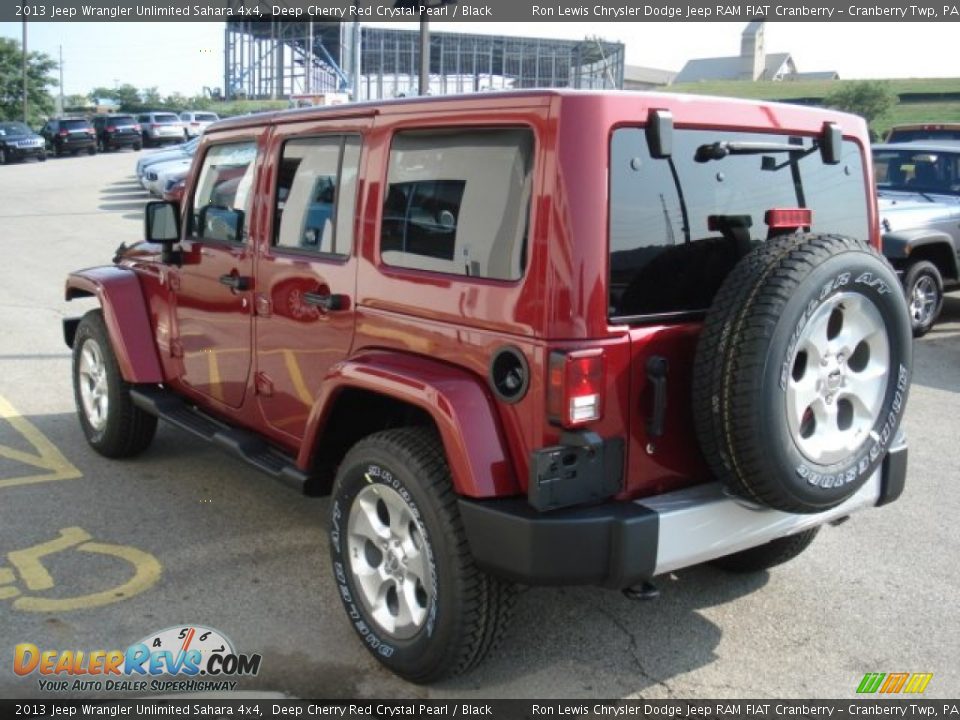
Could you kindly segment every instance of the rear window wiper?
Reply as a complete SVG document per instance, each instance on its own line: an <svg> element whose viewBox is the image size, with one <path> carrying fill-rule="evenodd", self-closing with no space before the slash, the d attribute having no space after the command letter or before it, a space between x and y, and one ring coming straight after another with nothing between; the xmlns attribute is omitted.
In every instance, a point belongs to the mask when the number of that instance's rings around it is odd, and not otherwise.
<svg viewBox="0 0 960 720"><path fill-rule="evenodd" d="M730 155L745 155L775 153L795 153L803 155L810 154L819 147L815 144L808 149L801 145L783 143L737 142L719 141L714 143L702 145L697 148L694 158L696 162L701 163L723 159Z"/></svg>

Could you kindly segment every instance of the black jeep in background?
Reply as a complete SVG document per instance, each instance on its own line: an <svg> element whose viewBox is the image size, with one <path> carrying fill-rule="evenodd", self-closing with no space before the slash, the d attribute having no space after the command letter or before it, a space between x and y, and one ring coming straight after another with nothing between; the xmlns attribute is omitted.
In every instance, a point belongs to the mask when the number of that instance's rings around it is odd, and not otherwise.
<svg viewBox="0 0 960 720"><path fill-rule="evenodd" d="M95 131L89 121L83 118L50 119L42 128L41 133L45 140L47 146L58 157L68 152L75 154L81 151L85 151L91 155L96 154L96 142Z"/></svg>
<svg viewBox="0 0 960 720"><path fill-rule="evenodd" d="M93 123L96 135L96 145L99 152L125 147L131 147L137 151L142 148L141 127L135 118L128 114L111 114L94 116Z"/></svg>

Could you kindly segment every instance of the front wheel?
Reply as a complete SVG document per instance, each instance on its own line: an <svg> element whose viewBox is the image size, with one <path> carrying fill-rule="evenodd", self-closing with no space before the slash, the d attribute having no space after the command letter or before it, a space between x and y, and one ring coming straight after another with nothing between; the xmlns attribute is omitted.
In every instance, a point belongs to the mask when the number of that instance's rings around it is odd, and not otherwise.
<svg viewBox="0 0 960 720"><path fill-rule="evenodd" d="M908 267L903 278L903 283L909 307L912 331L914 337L920 337L926 334L932 327L940 313L944 301L943 288L943 280L937 267L929 261L918 261Z"/></svg>
<svg viewBox="0 0 960 720"><path fill-rule="evenodd" d="M145 450L153 439L157 425L157 418L136 407L130 395L130 385L122 378L101 311L94 310L87 313L78 325L73 344L73 374L75 401L81 426L88 442L98 453L111 458L131 457Z"/></svg>
<svg viewBox="0 0 960 720"><path fill-rule="evenodd" d="M335 580L348 617L367 650L388 669L413 682L426 683L464 672L479 663L494 645L507 621L513 606L515 587L479 570L467 544L440 439L427 428L404 428L380 432L363 439L350 450L338 469L331 502L330 548Z"/></svg>

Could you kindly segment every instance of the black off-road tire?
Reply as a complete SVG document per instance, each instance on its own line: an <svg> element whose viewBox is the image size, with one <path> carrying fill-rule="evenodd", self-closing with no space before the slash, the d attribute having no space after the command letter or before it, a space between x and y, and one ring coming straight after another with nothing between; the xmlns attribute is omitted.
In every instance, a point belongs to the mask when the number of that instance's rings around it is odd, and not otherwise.
<svg viewBox="0 0 960 720"><path fill-rule="evenodd" d="M905 299L895 273L884 258L872 248L855 239L831 235L809 234L775 238L752 250L726 278L706 318L695 358L693 397L694 422L701 448L715 476L733 492L760 504L793 513L815 513L835 507L853 495L879 467L897 431L905 407L912 365L912 340ZM787 425L787 386L800 361L798 343L808 320L826 303L844 308L846 299L872 306L880 318L880 328L888 341L889 357L881 391L876 400L876 422L852 451L823 465L801 451L802 437Z"/></svg>
<svg viewBox="0 0 960 720"><path fill-rule="evenodd" d="M97 148L94 146L92 146L88 148L87 153L88 155L92 156L97 154Z"/></svg>
<svg viewBox="0 0 960 720"><path fill-rule="evenodd" d="M131 385L125 381L121 375L101 310L97 309L89 312L81 319L74 338L72 366L75 402L81 426L89 445L100 454L110 458L123 458L132 457L144 451L151 443L157 429L157 418L135 406L130 395ZM106 423L99 429L92 424L84 408L80 384L82 380L80 374L81 358L88 340L94 342L103 359L107 397Z"/></svg>
<svg viewBox="0 0 960 720"><path fill-rule="evenodd" d="M944 298L943 280L938 268L930 261L917 261L909 265L903 276L903 285L909 307L913 337L922 337L933 327L942 309ZM925 312L918 312L912 301L920 283L927 284L935 295L933 307Z"/></svg>
<svg viewBox="0 0 960 720"><path fill-rule="evenodd" d="M360 441L349 451L338 469L331 500L330 548L335 581L348 618L367 650L388 669L412 682L427 683L465 672L482 661L495 645L510 618L515 600L515 586L485 573L475 565L463 528L442 445L432 428L403 428L378 432ZM348 548L348 523L359 492L370 486L384 486L399 493L417 524L435 580L433 596L427 602L427 619L411 638L399 639L384 631L368 611L359 593Z"/></svg>
<svg viewBox="0 0 960 720"><path fill-rule="evenodd" d="M765 544L713 560L711 564L724 570L737 573L752 573L762 571L785 563L795 558L808 548L819 532L820 528L817 527L777 539Z"/></svg>

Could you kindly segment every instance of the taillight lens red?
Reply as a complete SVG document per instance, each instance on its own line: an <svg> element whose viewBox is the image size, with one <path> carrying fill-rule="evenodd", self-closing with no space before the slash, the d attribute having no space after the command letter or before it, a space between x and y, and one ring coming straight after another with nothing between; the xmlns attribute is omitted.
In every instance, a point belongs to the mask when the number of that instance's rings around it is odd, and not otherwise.
<svg viewBox="0 0 960 720"><path fill-rule="evenodd" d="M107 132L114 132L116 131L116 127L114 126L108 126L105 128Z"/></svg>
<svg viewBox="0 0 960 720"><path fill-rule="evenodd" d="M767 210L765 214L765 222L770 229L789 229L805 227L810 227L812 223L812 211L808 208L781 208Z"/></svg>
<svg viewBox="0 0 960 720"><path fill-rule="evenodd" d="M149 126L152 128L156 128L159 126L155 123L153 123Z"/></svg>
<svg viewBox="0 0 960 720"><path fill-rule="evenodd" d="M141 128L140 124L137 124L133 126L136 131L141 131L142 128Z"/></svg>
<svg viewBox="0 0 960 720"><path fill-rule="evenodd" d="M603 411L603 398L605 383L605 359L602 349L593 349L567 353L559 352L551 353L549 361L547 399L547 412L550 421L568 428L578 427L600 419Z"/></svg>
<svg viewBox="0 0 960 720"><path fill-rule="evenodd" d="M68 130L64 129L61 129L58 134L62 137L68 136L69 134Z"/></svg>

